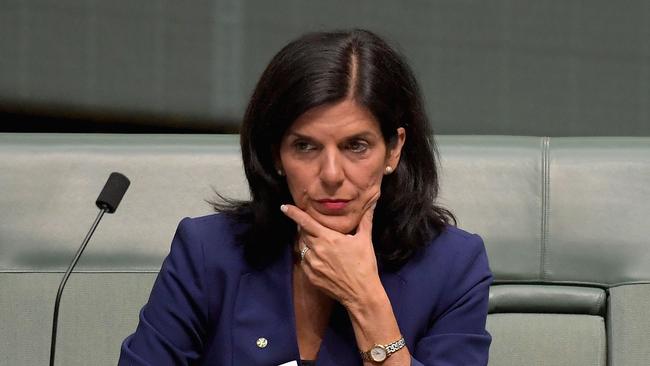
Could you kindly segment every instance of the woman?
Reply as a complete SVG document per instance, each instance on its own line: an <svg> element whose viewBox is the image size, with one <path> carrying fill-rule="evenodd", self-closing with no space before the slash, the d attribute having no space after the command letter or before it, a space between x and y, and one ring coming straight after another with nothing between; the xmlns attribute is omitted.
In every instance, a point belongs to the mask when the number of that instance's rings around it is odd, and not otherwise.
<svg viewBox="0 0 650 366"><path fill-rule="evenodd" d="M384 41L366 30L348 32L307 34L284 47L272 60L259 81L245 114L241 134L242 156L251 194L251 201L214 204L219 214L181 221L170 252L161 269L147 304L142 308L138 329L123 342L120 365L311 365L434 365L486 365L490 338L485 329L490 272L482 239L454 227L451 213L435 205L438 183L433 141L415 79L405 62Z"/></svg>

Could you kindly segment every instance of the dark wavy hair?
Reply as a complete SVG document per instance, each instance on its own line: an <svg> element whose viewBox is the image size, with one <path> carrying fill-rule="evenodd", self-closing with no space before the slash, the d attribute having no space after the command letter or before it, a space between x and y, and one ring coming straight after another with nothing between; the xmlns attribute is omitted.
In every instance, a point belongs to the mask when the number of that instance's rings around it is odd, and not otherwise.
<svg viewBox="0 0 650 366"><path fill-rule="evenodd" d="M240 139L243 162L251 196L250 201L235 201L220 196L221 200L213 202L215 210L231 215L239 222L244 224L238 238L244 246L247 260L255 266L262 266L274 260L295 241L296 225L279 210L280 204L293 202L285 178L277 174L275 164L281 139L293 122L305 112L315 107L339 102L347 98L368 109L380 124L381 131L388 147L396 142L397 129L402 126L406 131L406 141L402 150L400 162L393 173L384 177L381 187L381 195L375 210L373 226L373 242L379 265L386 269L397 269L448 225L456 223L453 214L435 203L438 192L437 154L431 129L424 108L418 85L409 67L401 56L377 35L365 30L310 33L290 42L271 61L261 76L248 105L243 121Z"/></svg>

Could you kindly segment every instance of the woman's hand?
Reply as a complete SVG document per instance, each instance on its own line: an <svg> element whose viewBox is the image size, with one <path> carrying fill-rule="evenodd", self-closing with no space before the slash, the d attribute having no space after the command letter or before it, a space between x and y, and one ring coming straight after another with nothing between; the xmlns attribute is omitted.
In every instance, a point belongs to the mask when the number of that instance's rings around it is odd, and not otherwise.
<svg viewBox="0 0 650 366"><path fill-rule="evenodd" d="M401 334L388 297L379 278L377 263L372 242L372 220L375 205L373 201L365 211L354 235L340 233L323 226L305 212L293 205L282 205L281 210L299 226L299 234L298 249L303 249L306 245L309 249L301 263L301 267L311 283L347 308L355 335L358 348L365 351L375 344L387 344L400 338ZM411 354L405 346L401 351L397 352L384 363L385 366L410 365ZM365 361L363 365L372 365L371 361Z"/></svg>
<svg viewBox="0 0 650 366"><path fill-rule="evenodd" d="M325 293L338 301L347 308L362 306L367 301L372 299L372 295L384 292L379 278L376 258L372 242L372 222L375 203L373 202L366 208L354 235L344 234L330 229L322 225L309 215L294 205L282 205L281 210L299 226L298 250L302 250L306 245L309 249L301 262L301 266L310 282Z"/></svg>

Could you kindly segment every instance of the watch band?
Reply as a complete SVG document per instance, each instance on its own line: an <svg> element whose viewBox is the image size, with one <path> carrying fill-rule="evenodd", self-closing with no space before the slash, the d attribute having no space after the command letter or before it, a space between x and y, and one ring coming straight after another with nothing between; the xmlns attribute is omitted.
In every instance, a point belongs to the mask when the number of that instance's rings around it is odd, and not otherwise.
<svg viewBox="0 0 650 366"><path fill-rule="evenodd" d="M399 337L401 338L393 342L385 345L377 344L375 345L367 351L360 351L361 356L364 361L369 361L377 363L382 363L394 353L405 347L405 341L404 337ZM381 353L385 353L385 356L382 357ZM375 356L372 355L375 353Z"/></svg>

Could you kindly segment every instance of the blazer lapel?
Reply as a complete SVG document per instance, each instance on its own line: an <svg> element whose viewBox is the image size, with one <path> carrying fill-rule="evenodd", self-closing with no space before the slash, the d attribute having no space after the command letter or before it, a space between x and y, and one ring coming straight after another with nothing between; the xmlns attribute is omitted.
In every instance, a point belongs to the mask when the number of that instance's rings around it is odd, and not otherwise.
<svg viewBox="0 0 650 366"><path fill-rule="evenodd" d="M316 362L317 366L344 365L361 365L361 359L356 347L356 341L353 328L346 310L342 305L336 303L333 308L329 324L318 352Z"/></svg>
<svg viewBox="0 0 650 366"><path fill-rule="evenodd" d="M232 329L233 344L233 365L277 365L299 359L299 353L295 325L295 317L292 302L292 291L291 254L289 250L284 257L263 270L246 273L241 277L234 310Z"/></svg>

